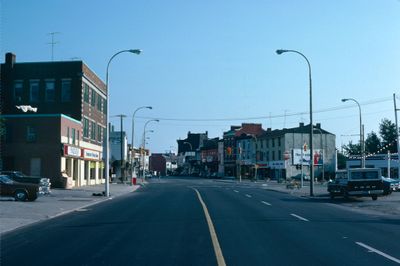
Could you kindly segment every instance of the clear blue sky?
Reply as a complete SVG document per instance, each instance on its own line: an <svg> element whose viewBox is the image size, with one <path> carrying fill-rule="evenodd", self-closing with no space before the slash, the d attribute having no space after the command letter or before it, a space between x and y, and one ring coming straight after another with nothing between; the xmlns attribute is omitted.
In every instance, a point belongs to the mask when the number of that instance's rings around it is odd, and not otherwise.
<svg viewBox="0 0 400 266"><path fill-rule="evenodd" d="M136 122L136 144L140 140L146 118L207 119L239 118L233 121L180 121L162 120L148 125L156 132L150 134L149 146L153 152L163 152L177 146L176 139L186 137L187 132L209 132L209 137L219 137L232 125L248 122L262 123L264 128L278 129L297 126L299 122L309 123L308 69L305 61L296 54L275 55L275 50L280 48L300 50L310 59L313 73L313 107L315 111L332 108L334 110L314 113L314 123L320 122L323 128L337 135L337 146L352 140L356 142L358 137L340 136L355 134L359 131L358 110L353 103L341 103L340 98L353 97L361 103L366 133L378 130L378 124L384 118L394 119L392 95L396 93L400 96L400 0L278 1L184 1L118 0L108 1L0 0L1 18L1 53L14 52L19 62L50 61L51 53L49 32L56 32L55 60L69 60L76 57L82 60L104 80L107 62L114 53L122 49L139 48L144 52L139 56L123 54L114 59L110 69L110 115L125 114L131 116L136 108L143 105L151 105L155 109L138 112ZM125 126L130 137L131 119L125 119ZM112 117L111 121L119 128L119 120ZM265 117L261 119L241 120L241 118ZM347 109L339 109L347 106L355 106Z"/></svg>

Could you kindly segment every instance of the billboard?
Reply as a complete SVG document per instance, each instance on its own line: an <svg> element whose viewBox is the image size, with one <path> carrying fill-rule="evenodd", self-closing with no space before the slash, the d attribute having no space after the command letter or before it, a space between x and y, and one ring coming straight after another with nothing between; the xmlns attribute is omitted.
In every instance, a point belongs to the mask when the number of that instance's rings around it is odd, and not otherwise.
<svg viewBox="0 0 400 266"><path fill-rule="evenodd" d="M308 148L305 152L303 149L293 149L292 152L292 165L301 165L299 164L306 165L310 165L310 151ZM313 155L314 165L322 165L323 163L323 149L315 149L313 150L314 156Z"/></svg>

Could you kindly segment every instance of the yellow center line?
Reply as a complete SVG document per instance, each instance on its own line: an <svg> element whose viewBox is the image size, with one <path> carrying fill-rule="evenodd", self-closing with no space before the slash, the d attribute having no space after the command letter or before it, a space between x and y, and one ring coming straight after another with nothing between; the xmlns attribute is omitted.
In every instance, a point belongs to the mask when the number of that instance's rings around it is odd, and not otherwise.
<svg viewBox="0 0 400 266"><path fill-rule="evenodd" d="M196 192L200 202L203 208L206 218L208 224L209 230L213 245L215 254L216 256L218 266L226 266L226 265L218 239L217 235L214 228L212 221L207 208L198 190L194 188L193 188Z"/></svg>

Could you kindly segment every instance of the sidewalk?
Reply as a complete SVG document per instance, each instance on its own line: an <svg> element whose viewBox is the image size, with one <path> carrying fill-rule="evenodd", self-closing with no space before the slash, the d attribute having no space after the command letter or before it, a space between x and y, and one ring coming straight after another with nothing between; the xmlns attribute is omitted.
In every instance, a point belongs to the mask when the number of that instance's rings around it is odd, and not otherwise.
<svg viewBox="0 0 400 266"><path fill-rule="evenodd" d="M4 233L29 224L52 218L92 205L108 200L105 196L93 196L93 193L98 194L102 194L105 189L105 184L73 188L69 190L61 189L52 189L51 194L46 196L39 196L37 200L32 202L18 202L11 198L0 198L0 234ZM143 183L138 179L138 184L134 186L127 184L110 184L110 197L112 198L135 191L147 182Z"/></svg>

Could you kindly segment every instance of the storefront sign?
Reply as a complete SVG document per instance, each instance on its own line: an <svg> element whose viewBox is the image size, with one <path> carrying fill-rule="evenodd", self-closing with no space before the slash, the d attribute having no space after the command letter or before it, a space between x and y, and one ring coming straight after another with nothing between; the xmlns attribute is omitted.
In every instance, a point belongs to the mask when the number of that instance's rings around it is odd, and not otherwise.
<svg viewBox="0 0 400 266"><path fill-rule="evenodd" d="M270 164L270 168L273 169L285 169L285 161L281 160L283 161L271 161Z"/></svg>
<svg viewBox="0 0 400 266"><path fill-rule="evenodd" d="M83 156L85 159L89 159L98 160L100 159L100 152L86 149L84 149Z"/></svg>
<svg viewBox="0 0 400 266"><path fill-rule="evenodd" d="M64 145L64 155L68 156L81 157L81 149L77 147L70 146Z"/></svg>

